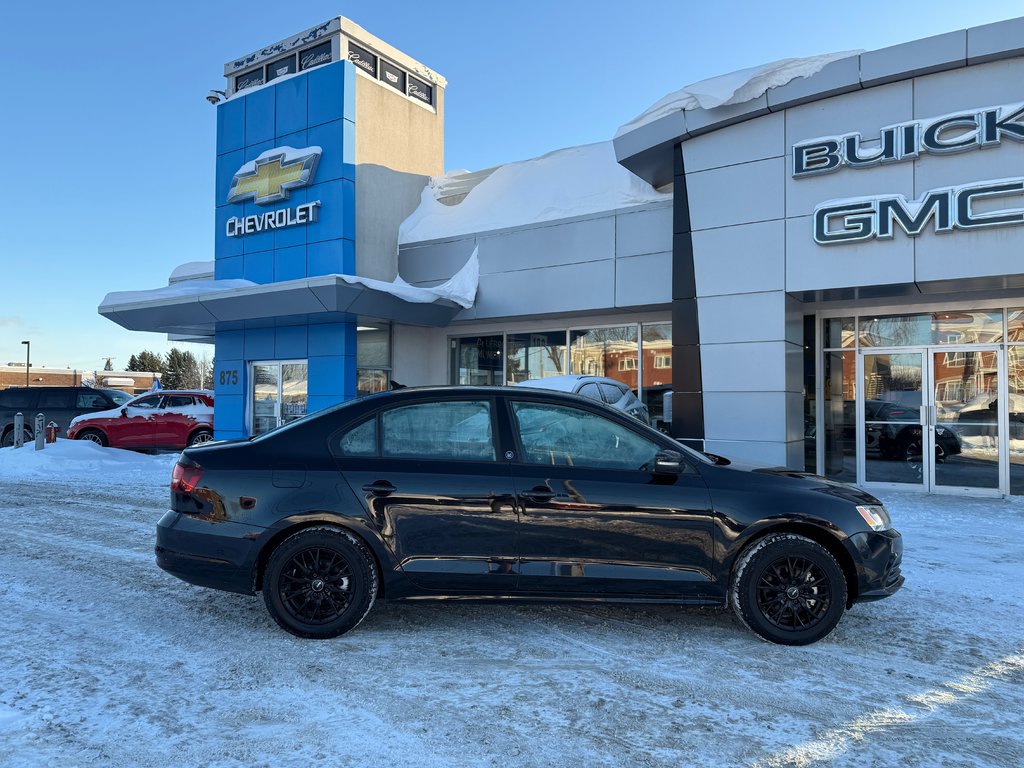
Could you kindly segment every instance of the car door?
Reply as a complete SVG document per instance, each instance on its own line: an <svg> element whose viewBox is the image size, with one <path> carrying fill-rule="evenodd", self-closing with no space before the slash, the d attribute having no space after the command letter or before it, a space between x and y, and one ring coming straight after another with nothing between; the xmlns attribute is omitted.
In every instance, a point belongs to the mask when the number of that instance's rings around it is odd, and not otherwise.
<svg viewBox="0 0 1024 768"><path fill-rule="evenodd" d="M194 400L192 396L182 395L166 395L161 403L157 420L159 424L158 432L161 445L183 448L187 444L189 433L197 424L194 408Z"/></svg>
<svg viewBox="0 0 1024 768"><path fill-rule="evenodd" d="M160 411L161 395L155 394L136 399L125 405L121 417L112 417L108 430L108 435L111 445L115 447L136 447L153 445L160 430L157 416Z"/></svg>
<svg viewBox="0 0 1024 768"><path fill-rule="evenodd" d="M510 471L498 438L493 397L413 401L377 412L332 439L332 449L343 475L406 574L419 587L447 592L467 591L506 595L516 584L516 534L518 521Z"/></svg>
<svg viewBox="0 0 1024 768"><path fill-rule="evenodd" d="M683 460L680 475L654 474L654 456L676 444L630 424L627 416L579 406L510 397L509 412L518 444L511 468L520 508L520 579L517 591L585 595L624 595L690 598L704 593L711 578L713 532L710 494L696 467Z"/></svg>

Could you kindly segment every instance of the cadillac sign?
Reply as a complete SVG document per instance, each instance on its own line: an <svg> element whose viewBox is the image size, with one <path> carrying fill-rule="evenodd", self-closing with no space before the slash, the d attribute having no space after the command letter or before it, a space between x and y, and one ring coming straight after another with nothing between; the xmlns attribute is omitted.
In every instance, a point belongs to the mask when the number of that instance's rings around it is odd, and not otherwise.
<svg viewBox="0 0 1024 768"><path fill-rule="evenodd" d="M1010 177L930 190L911 201L896 193L823 202L816 207L813 216L815 242L824 245L892 238L897 227L912 238L930 228L937 233L1024 224L1024 209L1013 203L1024 202L1024 177ZM912 160L927 154L939 156L998 147L1005 141L1024 142L1024 103L987 107L883 128L878 138L866 141L858 132L809 140L793 146L792 176L799 179L835 172L845 168L860 169ZM976 211L975 203L989 202L984 212Z"/></svg>

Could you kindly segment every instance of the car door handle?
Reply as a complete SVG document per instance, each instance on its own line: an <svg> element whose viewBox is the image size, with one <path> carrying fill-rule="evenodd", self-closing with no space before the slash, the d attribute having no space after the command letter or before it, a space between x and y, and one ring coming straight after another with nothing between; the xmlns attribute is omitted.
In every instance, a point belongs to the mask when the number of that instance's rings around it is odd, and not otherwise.
<svg viewBox="0 0 1024 768"><path fill-rule="evenodd" d="M386 481L376 481L373 483L361 486L363 491L378 497L385 497L395 492L397 488Z"/></svg>
<svg viewBox="0 0 1024 768"><path fill-rule="evenodd" d="M538 502L550 501L555 495L554 491L546 488L536 488L520 493L521 497L529 501Z"/></svg>

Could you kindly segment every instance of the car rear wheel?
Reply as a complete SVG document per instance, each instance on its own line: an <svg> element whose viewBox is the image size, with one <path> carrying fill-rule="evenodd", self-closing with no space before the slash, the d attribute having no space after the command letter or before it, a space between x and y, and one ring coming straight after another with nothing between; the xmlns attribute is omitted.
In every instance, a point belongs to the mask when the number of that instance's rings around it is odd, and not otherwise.
<svg viewBox="0 0 1024 768"><path fill-rule="evenodd" d="M272 554L267 565L263 588L264 600L271 615L282 628L299 637L322 639L335 637L352 629L360 623L372 607L377 591L377 572L371 555L363 543L350 534L338 529L318 527L300 531L282 542Z"/></svg>
<svg viewBox="0 0 1024 768"><path fill-rule="evenodd" d="M103 447L107 447L109 443L107 439L103 433L97 430L91 429L87 429L77 434L75 439L89 441L97 444Z"/></svg>
<svg viewBox="0 0 1024 768"><path fill-rule="evenodd" d="M824 547L810 539L796 534L774 534L761 539L742 554L736 566L730 592L730 601L737 615L746 626L765 640L786 645L807 645L827 636L839 622L845 610L847 587L843 571L835 559Z"/></svg>
<svg viewBox="0 0 1024 768"><path fill-rule="evenodd" d="M198 429L189 438L188 446L192 447L213 441L213 432L208 429Z"/></svg>
<svg viewBox="0 0 1024 768"><path fill-rule="evenodd" d="M15 431L11 428L3 437L0 443L0 447L13 447L15 440ZM25 443L31 442L33 438L29 432L26 430L23 434Z"/></svg>

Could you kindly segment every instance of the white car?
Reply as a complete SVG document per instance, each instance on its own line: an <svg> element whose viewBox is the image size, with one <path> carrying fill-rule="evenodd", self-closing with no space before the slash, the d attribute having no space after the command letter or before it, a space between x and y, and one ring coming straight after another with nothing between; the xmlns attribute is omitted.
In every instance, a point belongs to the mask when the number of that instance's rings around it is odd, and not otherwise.
<svg viewBox="0 0 1024 768"><path fill-rule="evenodd" d="M623 411L646 424L650 424L650 416L647 408L625 384L611 378L589 375L563 375L519 382L517 386L531 387L572 393L584 396Z"/></svg>

